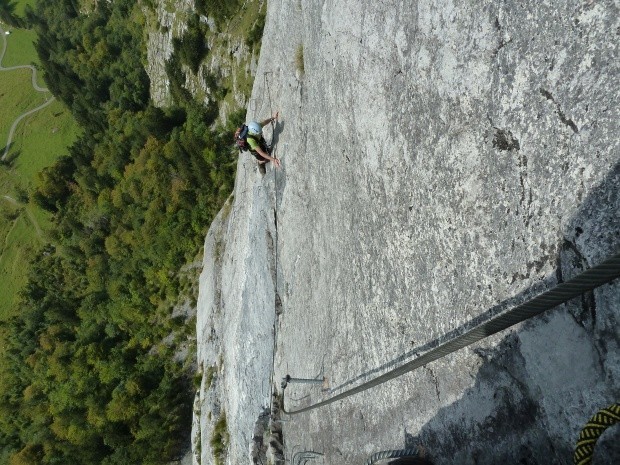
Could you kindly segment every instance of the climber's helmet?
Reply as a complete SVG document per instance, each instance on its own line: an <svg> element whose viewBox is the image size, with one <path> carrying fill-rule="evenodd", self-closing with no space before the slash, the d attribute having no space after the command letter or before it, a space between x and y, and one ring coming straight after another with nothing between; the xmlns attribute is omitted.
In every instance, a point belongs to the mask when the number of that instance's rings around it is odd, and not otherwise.
<svg viewBox="0 0 620 465"><path fill-rule="evenodd" d="M249 135L256 136L260 136L262 132L262 128L259 123L253 121L247 124L248 128Z"/></svg>

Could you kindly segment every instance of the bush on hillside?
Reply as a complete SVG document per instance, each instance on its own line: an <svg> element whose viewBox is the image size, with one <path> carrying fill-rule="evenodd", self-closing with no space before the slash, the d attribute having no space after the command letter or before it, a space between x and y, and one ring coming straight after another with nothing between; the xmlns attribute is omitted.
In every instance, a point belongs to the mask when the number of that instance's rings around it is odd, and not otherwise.
<svg viewBox="0 0 620 465"><path fill-rule="evenodd" d="M246 44L249 48L253 48L256 45L261 43L262 38L265 25L266 18L266 14L263 12L258 15L258 16L246 38Z"/></svg>
<svg viewBox="0 0 620 465"><path fill-rule="evenodd" d="M195 8L198 14L212 18L215 22L218 29L221 30L223 27L225 22L234 16L237 11L243 6L244 2L241 0L195 0Z"/></svg>
<svg viewBox="0 0 620 465"><path fill-rule="evenodd" d="M173 50L178 54L180 61L191 69L193 73L197 73L201 63L207 54L208 50L206 40L206 25L202 24L198 15L194 14L190 18L188 22L188 28L181 38L177 38L173 39Z"/></svg>

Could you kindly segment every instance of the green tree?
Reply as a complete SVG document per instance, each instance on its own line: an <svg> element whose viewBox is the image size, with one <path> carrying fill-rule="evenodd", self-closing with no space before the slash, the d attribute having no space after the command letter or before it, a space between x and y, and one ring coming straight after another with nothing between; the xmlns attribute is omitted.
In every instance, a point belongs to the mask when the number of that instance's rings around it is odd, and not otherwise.
<svg viewBox="0 0 620 465"><path fill-rule="evenodd" d="M0 328L3 350L0 368L0 446L13 463L57 464L62 463L100 464L165 463L175 457L190 426L191 390L187 375L172 358L173 348L161 343L171 330L170 309L180 290L179 268L194 258L201 245L208 226L232 189L235 167L229 144L231 127L213 129L217 110L215 103L206 108L193 100L177 72L172 84L177 106L163 111L148 103L148 81L141 64L144 57L139 4L134 0L99 2L89 14L81 13L77 2L70 0L40 0L31 16L39 34L39 50L51 89L71 107L84 132L70 149L70 154L42 173L32 198L53 214L53 245L47 246L32 260L19 314ZM175 53L170 63L180 64Z"/></svg>

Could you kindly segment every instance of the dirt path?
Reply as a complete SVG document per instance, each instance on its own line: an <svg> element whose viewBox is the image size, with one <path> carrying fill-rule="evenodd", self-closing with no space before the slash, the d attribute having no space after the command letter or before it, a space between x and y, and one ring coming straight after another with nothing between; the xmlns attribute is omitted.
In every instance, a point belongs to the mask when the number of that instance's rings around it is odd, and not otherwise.
<svg viewBox="0 0 620 465"><path fill-rule="evenodd" d="M35 91L49 93L48 89L39 86L36 79L36 75L37 71L35 67L31 65L22 65L10 67L3 67L2 62L6 52L7 43L5 31L0 24L0 35L2 38L2 47L0 50L0 71L8 71L26 68L31 70L32 74L31 82ZM14 121L10 129L5 148L0 160L4 161L8 154L13 138L16 129L19 123L25 118L35 113L51 104L56 98L52 96L43 103L35 108L25 112L17 117ZM40 239L43 237L43 233L36 219L30 210L26 207L26 213L28 218L34 227ZM3 198L16 206L20 202L5 194Z"/></svg>
<svg viewBox="0 0 620 465"><path fill-rule="evenodd" d="M13 198L8 195L4 195L3 198L8 201L12 204L15 205L19 205L19 203Z"/></svg>
<svg viewBox="0 0 620 465"><path fill-rule="evenodd" d="M34 215L30 209L26 205L25 210L26 214L36 231L39 238L43 240L43 232ZM8 195L3 195L2 198L8 202L15 206L20 206L21 204L20 202Z"/></svg>
<svg viewBox="0 0 620 465"><path fill-rule="evenodd" d="M40 92L50 92L47 88L40 87L37 82L36 75L37 71L35 67L31 65L23 65L8 67L2 67L2 61L6 52L7 44L6 37L4 29L0 25L0 35L2 38L2 47L0 51L0 71L8 71L27 68L31 70L32 74L31 82L35 91ZM21 121L28 116L35 113L51 104L56 99L53 96L47 99L46 102L33 109L26 112L17 117L11 126L3 154L0 160L4 161L8 154L16 128Z"/></svg>

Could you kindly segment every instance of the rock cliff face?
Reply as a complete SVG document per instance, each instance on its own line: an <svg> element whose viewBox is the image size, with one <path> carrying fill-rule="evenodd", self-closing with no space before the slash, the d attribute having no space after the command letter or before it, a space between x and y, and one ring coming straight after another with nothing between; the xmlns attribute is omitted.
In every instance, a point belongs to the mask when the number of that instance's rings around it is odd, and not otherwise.
<svg viewBox="0 0 620 465"><path fill-rule="evenodd" d="M247 119L262 119L278 108L282 114L273 138L284 168L261 175L250 155L240 156L234 196L207 236L198 312L199 361L205 373L196 406L196 455L203 464L212 463L211 437L216 419L225 410L230 438L227 463L251 463L249 451L256 419L270 403L273 365L275 388L286 374L301 378L327 377L334 393L378 375L400 357L408 361L416 350L468 322L524 300L620 251L620 187L618 5L612 1L532 1L510 2L433 0L429 2L349 0L271 0ZM286 457L303 450L321 453L315 461L331 465L363 463L371 453L421 443L436 463L571 463L573 447L582 425L599 409L616 401L620 386L618 315L620 284L616 281L543 315L379 387L330 406L292 418L283 425ZM285 393L289 409L325 398L317 387L293 384ZM617 441L600 439L601 463L618 463Z"/></svg>
<svg viewBox="0 0 620 465"><path fill-rule="evenodd" d="M183 71L186 78L185 86L196 99L207 105L211 99L219 100L220 118L225 121L230 112L246 106L252 77L256 70L257 55L253 47L248 46L244 37L247 32L244 28L251 28L253 12L264 10L264 0L253 0L236 14L227 24L225 31L218 30L213 19L205 16L200 16L200 22L207 25L206 47L208 52L197 72L193 73L187 66L183 66ZM173 39L182 38L188 27L188 18L196 13L195 0L158 0L153 3L153 10L146 9L148 35L147 46L147 72L151 82L150 94L156 106L164 107L171 104L170 85L166 70L166 64L174 52ZM226 97L222 98L221 92L227 93Z"/></svg>
<svg viewBox="0 0 620 465"><path fill-rule="evenodd" d="M168 78L165 70L166 61L170 59L173 52L172 41L174 37L180 37L186 29L185 18L188 12L192 11L194 2L190 0L180 0L175 2L160 1L154 3L155 10L146 15L149 20L149 29L147 45L147 72L151 82L150 93L155 105L162 107L169 105L171 101Z"/></svg>

